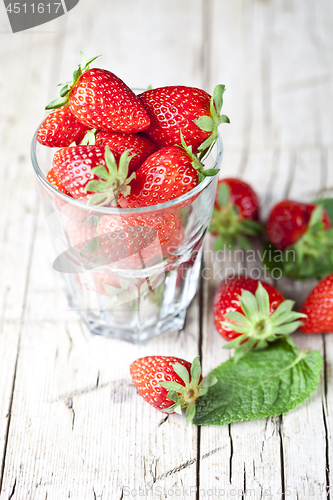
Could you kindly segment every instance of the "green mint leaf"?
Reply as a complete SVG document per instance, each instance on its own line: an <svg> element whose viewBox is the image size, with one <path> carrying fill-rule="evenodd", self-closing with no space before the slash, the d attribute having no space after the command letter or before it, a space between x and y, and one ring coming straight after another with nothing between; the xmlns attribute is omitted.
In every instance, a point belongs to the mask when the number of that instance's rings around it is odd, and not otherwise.
<svg viewBox="0 0 333 500"><path fill-rule="evenodd" d="M317 386L322 365L322 358L319 352L315 351L307 352L297 350L290 339L281 339L271 344L265 349L260 351L255 350L245 354L235 363L233 358L223 363L210 373L217 378L217 383L211 388L207 394L199 398L196 403L196 414L193 422L198 425L222 425L240 421L271 417L285 413L294 408L305 400Z"/></svg>

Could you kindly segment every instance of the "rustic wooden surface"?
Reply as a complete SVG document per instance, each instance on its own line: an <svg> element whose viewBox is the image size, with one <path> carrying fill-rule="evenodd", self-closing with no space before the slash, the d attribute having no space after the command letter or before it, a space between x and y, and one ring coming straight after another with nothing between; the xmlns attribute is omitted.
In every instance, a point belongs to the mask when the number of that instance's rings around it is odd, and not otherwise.
<svg viewBox="0 0 333 500"><path fill-rule="evenodd" d="M212 297L220 278L240 265L250 270L261 265L247 262L246 256L234 262L218 262L210 250L212 242L208 239L203 265L210 279L202 279L183 331L165 335L138 347L117 341L92 338L68 306L60 279L52 270L29 155L30 138L43 116L43 106L54 97L57 83L66 79L78 62L79 49L90 55L103 54L100 64L116 73L132 86L182 84L202 87L211 92L216 83L226 83L225 110L232 122L221 130L225 146L222 175L238 175L251 182L261 196L264 218L272 204L287 196L309 200L320 194L333 193L333 71L333 4L327 0L104 0L82 0L70 13L44 26L12 35L4 7L0 4L0 142L1 150L0 214L0 500L30 500L152 498L197 498L322 500L331 498L332 484L333 336L294 336L298 345L319 349L325 360L321 383L306 403L282 417L220 427L186 428L183 417L173 415L166 418L138 397L129 375L129 362L140 356L150 354L173 354L190 360L200 352L205 374L229 355L212 324ZM300 303L313 284L276 280L280 290Z"/></svg>

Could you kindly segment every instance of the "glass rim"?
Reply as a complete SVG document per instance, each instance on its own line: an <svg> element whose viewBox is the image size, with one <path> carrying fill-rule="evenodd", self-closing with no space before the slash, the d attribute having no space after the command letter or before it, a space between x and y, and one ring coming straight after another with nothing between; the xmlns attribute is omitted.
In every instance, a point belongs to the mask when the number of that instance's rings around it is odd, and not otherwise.
<svg viewBox="0 0 333 500"><path fill-rule="evenodd" d="M95 212L112 215L121 213L128 214L142 214L154 212L171 208L176 206L199 194L207 187L208 187L215 177L219 175L218 173L214 176L208 176L194 188L181 196L166 202L149 206L134 208L111 207L88 205L82 200L73 198L63 193L54 187L46 178L39 166L36 153L37 139L37 133L40 126L36 130L31 143L30 154L33 167L38 180L50 191L58 198L79 208ZM219 171L223 153L223 143L219 132L216 143L217 151L214 165L210 168L218 168Z"/></svg>

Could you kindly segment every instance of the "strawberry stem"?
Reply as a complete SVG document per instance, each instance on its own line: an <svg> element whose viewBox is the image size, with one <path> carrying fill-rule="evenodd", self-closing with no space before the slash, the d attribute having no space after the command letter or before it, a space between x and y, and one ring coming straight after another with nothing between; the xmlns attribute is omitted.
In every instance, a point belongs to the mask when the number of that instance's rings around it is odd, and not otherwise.
<svg viewBox="0 0 333 500"><path fill-rule="evenodd" d="M172 365L173 368L182 381L184 385L171 381L160 382L161 386L168 390L167 398L174 402L174 404L167 408L163 409L164 412L171 413L175 412L181 414L182 410L186 408L186 418L187 426L193 420L195 413L195 402L198 398L207 393L208 389L217 382L216 376L208 375L199 382L201 375L201 366L199 357L196 357L193 361L191 366L190 375L185 366L179 363Z"/></svg>
<svg viewBox="0 0 333 500"><path fill-rule="evenodd" d="M209 231L218 235L215 241L214 249L217 251L221 250L225 246L233 250L238 245L243 249L248 250L252 248L251 244L247 236L256 236L262 231L262 227L259 222L243 218L240 214L238 206L229 203L230 197L230 188L226 183L222 182L219 187L217 195L221 209L214 208Z"/></svg>
<svg viewBox="0 0 333 500"><path fill-rule="evenodd" d="M221 325L240 334L240 335L222 347L229 349L236 348L234 360L235 362L252 349L262 349L267 347L268 343L289 335L296 330L302 325L301 319L306 317L305 314L292 311L294 305L294 301L288 300L283 301L271 315L270 312L270 302L267 290L259 283L255 295L246 290L242 290L242 295L238 297L243 313L235 312L227 312L224 317L232 321L222 321Z"/></svg>
<svg viewBox="0 0 333 500"><path fill-rule="evenodd" d="M201 130L212 133L210 135L198 148L201 153L199 158L201 162L210 152L215 144L218 137L218 128L221 123L230 123L229 119L226 115L222 115L221 112L223 104L223 95L225 91L225 85L219 84L214 89L213 94L210 101L210 116L204 115L193 121Z"/></svg>
<svg viewBox="0 0 333 500"><path fill-rule="evenodd" d="M45 107L46 110L50 110L59 108L66 105L69 101L71 89L75 85L82 74L90 69L90 64L97 59L100 55L88 60L86 56L83 52L80 52L81 62L77 69L73 73L72 80L64 83L62 88L60 91L60 96L54 100Z"/></svg>
<svg viewBox="0 0 333 500"><path fill-rule="evenodd" d="M118 166L114 156L108 146L105 147L105 158L106 166L102 165L98 165L91 170L94 175L100 178L100 180L94 179L88 182L85 187L85 192L92 192L97 193L89 199L88 203L98 206L112 203L111 204L112 206L116 206L119 195L127 196L131 191L130 183L136 176L135 171L128 177L129 164L131 159L136 155L131 155L129 150L126 151L121 155Z"/></svg>

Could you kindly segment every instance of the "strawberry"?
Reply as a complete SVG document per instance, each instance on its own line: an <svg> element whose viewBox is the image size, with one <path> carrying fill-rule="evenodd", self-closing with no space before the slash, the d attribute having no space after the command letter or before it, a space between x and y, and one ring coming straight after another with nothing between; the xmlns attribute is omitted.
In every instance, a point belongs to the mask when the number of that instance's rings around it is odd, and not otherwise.
<svg viewBox="0 0 333 500"><path fill-rule="evenodd" d="M229 121L228 117L220 114L223 102L224 85L219 85L214 89L213 98L206 92L197 88L181 86L173 86L158 88L146 91L139 95L140 99L148 113L150 120L150 126L145 132L151 139L162 147L177 145L181 145L180 132L182 132L186 144L193 147L194 152L198 149L202 151L210 147L217 139L217 129L220 123Z"/></svg>
<svg viewBox="0 0 333 500"><path fill-rule="evenodd" d="M71 247L75 247L75 249L79 251L80 256L80 260L84 259L86 261L92 262L96 258L98 254L99 249L98 244L98 240L96 237L96 225L93 216L83 222L75 219L69 219L66 224L66 230L68 238L68 241Z"/></svg>
<svg viewBox="0 0 333 500"><path fill-rule="evenodd" d="M130 214L108 215L102 216L99 222L97 232L99 236L99 241L101 253L108 263L115 263L115 268L136 268L147 267L160 262L166 257L174 252L182 243L184 236L184 230L181 218L178 212L174 211L165 211L164 213L149 215Z"/></svg>
<svg viewBox="0 0 333 500"><path fill-rule="evenodd" d="M95 134L96 130L94 129L87 133L81 143L82 144L87 144L99 146L108 146L114 155L117 162L119 161L121 154L128 150L132 156L129 165L129 174L137 170L148 157L158 149L158 146L153 143L144 133L132 134L128 134L100 131Z"/></svg>
<svg viewBox="0 0 333 500"><path fill-rule="evenodd" d="M76 71L74 71L72 81L65 83L60 92L60 97L51 102L45 109L54 109L69 104L70 111L80 122L90 128L109 130L117 132L134 133L147 129L150 123L149 117L140 100L128 86L119 78L115 74L103 69L89 69L89 65L97 58L94 58L88 61L85 55L81 52L81 63Z"/></svg>
<svg viewBox="0 0 333 500"><path fill-rule="evenodd" d="M213 214L211 224L209 230L217 237L215 241L215 250L221 250L225 245L232 248L237 244L246 250L252 247L247 237L256 235L261 232L261 226L258 221L259 215L259 199L255 192L249 184L237 178L227 178L219 181Z"/></svg>
<svg viewBox="0 0 333 500"><path fill-rule="evenodd" d="M180 358L168 356L148 356L135 360L130 367L130 373L137 390L144 400L159 410L166 413L176 413L181 414L182 410L186 408L186 420L188 425L191 422L195 414L195 401L201 396L207 393L208 389L218 381L212 374L202 378L199 357L195 358L192 364Z"/></svg>
<svg viewBox="0 0 333 500"><path fill-rule="evenodd" d="M61 184L56 174L55 173L54 168L51 168L46 177L46 178L52 185L54 187L58 190L64 194L71 196L71 195L67 189Z"/></svg>
<svg viewBox="0 0 333 500"><path fill-rule="evenodd" d="M301 279L324 276L333 271L333 231L328 214L320 205L300 203L290 200L284 200L273 207L268 220L266 228L268 239L273 246L274 260L282 262L281 269L285 276ZM267 262L266 266L271 267L271 263ZM278 256L278 252L283 255Z"/></svg>
<svg viewBox="0 0 333 500"><path fill-rule="evenodd" d="M50 147L66 147L73 143L73 142L78 143L82 140L88 129L87 127L77 120L71 112L69 107L66 106L51 112L46 118L38 130L37 135L37 139L40 144Z"/></svg>
<svg viewBox="0 0 333 500"><path fill-rule="evenodd" d="M321 280L308 296L301 308L301 312L307 315L301 328L302 333L326 333L333 332L333 274L330 275Z"/></svg>
<svg viewBox="0 0 333 500"><path fill-rule="evenodd" d="M293 332L302 324L299 318L305 318L304 314L293 312L292 308L295 302L285 299L277 289L271 285L251 278L237 277L222 282L215 293L213 310L215 326L219 334L225 339L231 341L224 347L229 348L236 347L235 361L253 348L259 349L266 347L268 343Z"/></svg>
<svg viewBox="0 0 333 500"><path fill-rule="evenodd" d="M82 199L87 199L90 204L110 204L115 205L119 194L121 193L125 195L130 193L130 186L128 185L135 176L133 172L128 178L128 167L131 156L128 155L128 151L123 153L117 166L114 156L108 147L100 147L89 145L81 145L62 149L56 152L53 158L53 168L56 175L61 183L73 198Z"/></svg>
<svg viewBox="0 0 333 500"><path fill-rule="evenodd" d="M266 229L269 240L277 249L284 250L290 246L295 244L300 241L302 237L306 240L306 235L315 236L313 228L318 234L318 228L321 233L331 227L330 220L325 210L314 204L309 204L301 203L285 199L273 207L268 220Z"/></svg>
<svg viewBox="0 0 333 500"><path fill-rule="evenodd" d="M183 195L197 186L199 181L199 175L215 175L217 169L206 170L202 170L202 165L195 156L181 148L174 146L161 149L151 155L147 159L136 172L136 179L131 185L131 194L126 196L119 197L119 205L123 208L134 208L154 205L172 200Z"/></svg>

